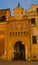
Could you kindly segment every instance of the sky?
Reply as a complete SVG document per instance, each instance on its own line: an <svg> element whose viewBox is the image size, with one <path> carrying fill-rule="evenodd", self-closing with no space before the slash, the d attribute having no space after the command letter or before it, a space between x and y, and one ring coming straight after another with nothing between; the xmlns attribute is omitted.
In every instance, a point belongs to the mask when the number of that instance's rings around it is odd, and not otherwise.
<svg viewBox="0 0 38 65"><path fill-rule="evenodd" d="M0 0L0 10L3 9L5 9L10 8L11 12L11 15L15 15L12 13L14 13L13 9L18 6L18 2L19 2L21 7L22 7L26 10L30 8L32 4L38 4L38 0Z"/></svg>

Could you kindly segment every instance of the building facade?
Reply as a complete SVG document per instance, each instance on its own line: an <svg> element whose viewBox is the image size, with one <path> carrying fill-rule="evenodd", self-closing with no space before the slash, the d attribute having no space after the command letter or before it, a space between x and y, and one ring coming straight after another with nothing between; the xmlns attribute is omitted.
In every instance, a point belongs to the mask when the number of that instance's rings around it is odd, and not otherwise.
<svg viewBox="0 0 38 65"><path fill-rule="evenodd" d="M10 61L13 60L28 60L26 61L34 60L38 60L38 4L35 5L34 3L31 7L31 8L25 11L24 8L20 7L19 3L18 6L19 7L14 8L14 16L11 16L11 14L10 9L6 9L0 10L0 57L1 59L10 60Z"/></svg>

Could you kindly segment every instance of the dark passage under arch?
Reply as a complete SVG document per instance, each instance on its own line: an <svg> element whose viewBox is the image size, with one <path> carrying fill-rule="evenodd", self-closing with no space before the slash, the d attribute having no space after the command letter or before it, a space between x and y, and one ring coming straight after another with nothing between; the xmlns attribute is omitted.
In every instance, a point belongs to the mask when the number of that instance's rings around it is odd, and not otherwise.
<svg viewBox="0 0 38 65"><path fill-rule="evenodd" d="M21 43L23 42L21 41L17 41L14 46L14 60L25 60L25 45Z"/></svg>

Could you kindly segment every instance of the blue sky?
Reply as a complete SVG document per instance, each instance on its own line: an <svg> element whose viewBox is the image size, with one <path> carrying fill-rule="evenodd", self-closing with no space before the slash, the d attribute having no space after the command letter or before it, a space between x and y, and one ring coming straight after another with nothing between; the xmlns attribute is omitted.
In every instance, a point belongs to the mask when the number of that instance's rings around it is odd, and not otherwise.
<svg viewBox="0 0 38 65"><path fill-rule="evenodd" d="M17 7L19 1L21 6L22 7L26 10L30 8L32 4L38 4L38 0L1 0L0 3L0 9L3 9L10 8L12 16L13 14L13 10L16 6Z"/></svg>

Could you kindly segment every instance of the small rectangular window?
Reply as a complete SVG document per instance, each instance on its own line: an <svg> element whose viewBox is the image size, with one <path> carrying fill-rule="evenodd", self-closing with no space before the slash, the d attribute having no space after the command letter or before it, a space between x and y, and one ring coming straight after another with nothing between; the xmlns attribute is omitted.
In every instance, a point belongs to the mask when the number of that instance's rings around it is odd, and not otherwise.
<svg viewBox="0 0 38 65"><path fill-rule="evenodd" d="M14 32L12 32L12 35L14 35Z"/></svg>
<svg viewBox="0 0 38 65"><path fill-rule="evenodd" d="M35 26L35 18L31 18L31 22L32 26Z"/></svg>
<svg viewBox="0 0 38 65"><path fill-rule="evenodd" d="M26 34L25 30L24 32L24 36Z"/></svg>
<svg viewBox="0 0 38 65"><path fill-rule="evenodd" d="M2 16L2 21L5 21L6 20L5 16Z"/></svg>
<svg viewBox="0 0 38 65"><path fill-rule="evenodd" d="M11 33L10 31L10 35L11 37Z"/></svg>
<svg viewBox="0 0 38 65"><path fill-rule="evenodd" d="M38 43L36 41L36 36L32 36L32 43L34 44Z"/></svg>
<svg viewBox="0 0 38 65"><path fill-rule="evenodd" d="M38 8L36 9L37 11L38 14Z"/></svg>
<svg viewBox="0 0 38 65"><path fill-rule="evenodd" d="M17 32L15 32L15 35L17 35Z"/></svg>

